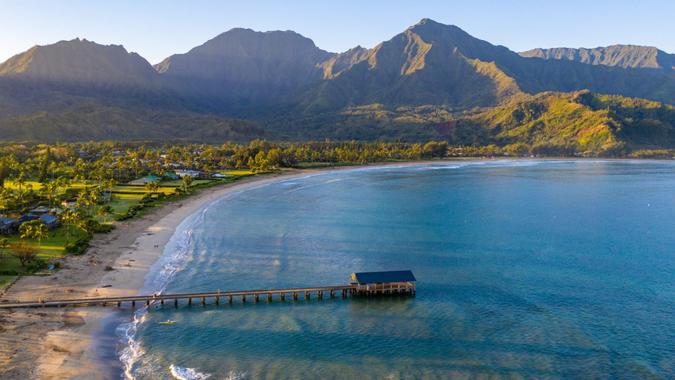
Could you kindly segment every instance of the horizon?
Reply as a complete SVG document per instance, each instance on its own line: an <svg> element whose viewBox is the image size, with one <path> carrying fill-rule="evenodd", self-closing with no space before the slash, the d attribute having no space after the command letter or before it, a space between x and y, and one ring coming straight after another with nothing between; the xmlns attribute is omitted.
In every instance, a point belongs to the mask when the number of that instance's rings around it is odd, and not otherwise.
<svg viewBox="0 0 675 380"><path fill-rule="evenodd" d="M652 6L636 6L628 2L622 7L605 8L603 4L584 5L586 17L595 16L593 34L584 28L570 28L565 25L570 16L578 12L580 1L541 5L533 1L496 3L486 0L477 5L461 4L447 5L434 1L414 6L397 2L386 9L378 7L383 2L369 3L356 13L356 2L349 2L338 10L303 2L287 5L276 4L265 1L256 5L240 4L223 5L207 0L199 2L202 7L171 2L161 8L153 7L148 3L132 5L136 12L129 12L129 1L121 1L115 4L88 4L80 0L70 1L66 12L62 6L38 0L31 0L32 6L27 6L26 2L11 2L0 19L6 28L21 32L0 36L0 63L37 45L45 45L81 38L104 45L123 45L127 51L137 53L154 65L173 54L183 53L231 29L242 28L263 32L274 31L293 31L312 40L317 47L330 52L339 53L357 46L371 48L426 18L448 25L455 25L475 37L520 52L536 48L593 48L618 44L652 46L671 54L675 53L675 41L669 38L675 31L667 15L675 13L675 4L651 0ZM113 26L99 23L103 18L125 21ZM36 19L35 23L25 24L26 12ZM370 22L373 14L389 16ZM491 4L491 12L481 11L482 5ZM332 23L333 19L346 20L341 23ZM31 26L40 23L39 31ZM560 16L552 20L552 13ZM186 6L190 11L182 11Z"/></svg>

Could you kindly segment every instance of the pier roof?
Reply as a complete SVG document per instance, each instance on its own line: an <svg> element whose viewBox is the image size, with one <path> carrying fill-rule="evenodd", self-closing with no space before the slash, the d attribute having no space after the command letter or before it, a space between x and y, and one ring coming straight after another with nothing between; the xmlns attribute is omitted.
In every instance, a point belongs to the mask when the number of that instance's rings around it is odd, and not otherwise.
<svg viewBox="0 0 675 380"><path fill-rule="evenodd" d="M400 271L392 271L370 272L360 272L352 274L352 280L360 284L386 283L395 282L415 282L416 280L411 270L404 270Z"/></svg>

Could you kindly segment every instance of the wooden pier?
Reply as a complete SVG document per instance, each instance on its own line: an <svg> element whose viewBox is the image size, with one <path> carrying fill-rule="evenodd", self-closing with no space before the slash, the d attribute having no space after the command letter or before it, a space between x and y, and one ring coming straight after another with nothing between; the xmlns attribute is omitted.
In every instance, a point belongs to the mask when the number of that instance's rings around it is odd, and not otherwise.
<svg viewBox="0 0 675 380"><path fill-rule="evenodd" d="M293 288L206 292L144 295L120 297L106 297L71 299L53 300L43 300L16 302L0 302L0 309L19 308L56 307L127 306L135 307L142 305L148 306L152 304L164 305L173 303L176 308L181 304L191 305L196 302L204 306L209 303L218 305L222 303L271 302L276 299L283 302L288 298L294 302L301 298L308 300L313 297L319 300L326 298L362 296L371 297L392 295L410 296L415 295L414 279L410 281L367 283L353 282L347 285Z"/></svg>

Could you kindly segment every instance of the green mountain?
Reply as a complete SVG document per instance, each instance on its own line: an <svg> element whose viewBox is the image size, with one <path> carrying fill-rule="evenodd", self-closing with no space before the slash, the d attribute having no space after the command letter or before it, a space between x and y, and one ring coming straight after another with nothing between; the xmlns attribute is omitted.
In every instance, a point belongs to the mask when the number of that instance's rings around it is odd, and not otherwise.
<svg viewBox="0 0 675 380"><path fill-rule="evenodd" d="M252 122L209 115L184 112L156 111L147 108L117 107L87 101L60 110L46 111L5 119L0 124L0 134L3 140L16 141L33 141L50 142L104 140L150 140L203 142L242 141L258 138L274 139L274 135Z"/></svg>
<svg viewBox="0 0 675 380"><path fill-rule="evenodd" d="M662 71L588 65L571 61L537 59L524 57L501 46L496 46L473 37L456 26L441 24L427 18L397 36L367 51L356 49L334 57L323 65L324 80L306 93L301 104L310 112L377 103L389 106L406 105L440 105L464 109L479 106L495 106L516 97L547 91L560 91L565 92L589 89L595 92L611 93L675 103L675 76Z"/></svg>
<svg viewBox="0 0 675 380"><path fill-rule="evenodd" d="M524 101L498 107L456 120L454 128L461 131L480 130L486 139L483 143L494 143L499 145L524 144L550 149L554 152L607 153L646 148L675 148L675 107L654 101L616 96L594 94L588 91L570 93L542 93Z"/></svg>
<svg viewBox="0 0 675 380"><path fill-rule="evenodd" d="M417 141L440 137L454 144L516 144L564 146L577 152L671 145L672 107L667 105L675 103L675 76L672 69L672 56L657 49L622 45L592 49L540 49L520 54L473 37L458 27L426 19L370 49L357 47L339 54L323 51L309 39L291 31L257 32L247 29L232 29L183 54L173 55L153 67L143 58L116 45L102 45L80 39L32 48L0 65L0 138L6 140L145 139L183 139L217 141L263 137L273 139L376 139ZM618 111L602 116L610 108Z"/></svg>

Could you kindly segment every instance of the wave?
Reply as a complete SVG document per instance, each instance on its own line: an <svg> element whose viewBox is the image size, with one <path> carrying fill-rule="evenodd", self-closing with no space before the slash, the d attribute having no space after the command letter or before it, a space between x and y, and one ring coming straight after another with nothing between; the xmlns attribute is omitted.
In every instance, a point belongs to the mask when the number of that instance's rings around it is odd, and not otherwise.
<svg viewBox="0 0 675 380"><path fill-rule="evenodd" d="M169 369L171 374L175 379L182 380L201 380L208 379L212 375L199 372L193 368L185 368L181 367L171 364Z"/></svg>
<svg viewBox="0 0 675 380"><path fill-rule="evenodd" d="M175 379L182 380L202 380L210 378L212 375L210 374L202 373L193 368L187 368L181 367L171 364L169 368L171 374ZM247 377L245 372L229 371L229 373L222 379L227 380L243 380Z"/></svg>
<svg viewBox="0 0 675 380"><path fill-rule="evenodd" d="M188 256L194 227L203 221L204 215L208 210L208 205L199 211L187 218L177 227L176 232L165 246L164 254L151 266L140 294L161 294L177 273L183 268ZM123 347L119 352L119 358L122 365L124 378L135 379L134 372L136 365L145 352L140 341L136 339L139 327L147 318L147 305L135 311L132 320L117 327L116 332Z"/></svg>

